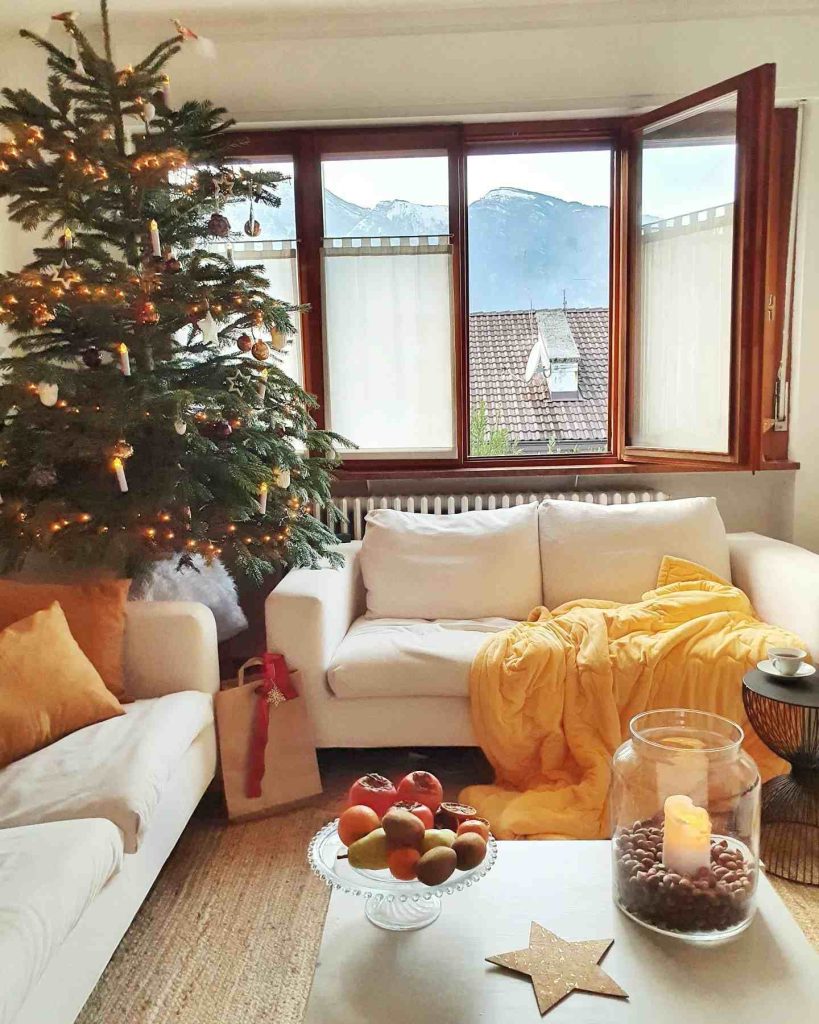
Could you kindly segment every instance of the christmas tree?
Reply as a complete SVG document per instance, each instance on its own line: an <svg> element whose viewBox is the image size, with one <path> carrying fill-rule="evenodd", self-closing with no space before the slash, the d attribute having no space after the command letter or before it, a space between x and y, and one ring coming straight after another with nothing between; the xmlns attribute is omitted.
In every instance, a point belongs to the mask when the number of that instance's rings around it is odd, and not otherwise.
<svg viewBox="0 0 819 1024"><path fill-rule="evenodd" d="M0 361L0 539L6 571L21 564L31 550L48 550L61 559L112 567L134 577L168 555L221 557L234 573L259 580L281 565L316 565L324 556L337 563L333 534L311 514L311 502L327 502L336 448L349 442L317 428L311 416L312 398L278 367L275 354L289 342L297 308L270 297L261 265L235 265L229 251L217 252L213 243L230 237L230 224L222 211L230 202L251 204L247 233L254 234L253 204L277 204L278 173L247 170L229 162L232 135L225 111L201 100L172 107L165 66L195 34L182 26L134 66L115 66L106 1L101 1L103 52L97 50L69 12L60 16L71 53L26 30L20 33L48 52L47 101L26 90L4 89L0 117L9 141L0 146L0 196L9 197L9 217L27 230L40 229L45 240L24 270L0 276L0 320L12 333L11 354Z"/></svg>

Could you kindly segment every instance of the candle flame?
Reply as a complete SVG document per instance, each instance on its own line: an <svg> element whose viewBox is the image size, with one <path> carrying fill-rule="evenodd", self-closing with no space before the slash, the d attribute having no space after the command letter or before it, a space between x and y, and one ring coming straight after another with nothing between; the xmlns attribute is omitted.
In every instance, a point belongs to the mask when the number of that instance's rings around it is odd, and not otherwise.
<svg viewBox="0 0 819 1024"><path fill-rule="evenodd" d="M123 464L121 457L114 457L112 461L112 468L116 471L122 468Z"/></svg>
<svg viewBox="0 0 819 1024"><path fill-rule="evenodd" d="M268 492L268 485L265 481L260 484L260 491L264 494Z"/></svg>
<svg viewBox="0 0 819 1024"><path fill-rule="evenodd" d="M117 347L117 351L121 354L126 354L128 351L127 345L122 341Z"/></svg>

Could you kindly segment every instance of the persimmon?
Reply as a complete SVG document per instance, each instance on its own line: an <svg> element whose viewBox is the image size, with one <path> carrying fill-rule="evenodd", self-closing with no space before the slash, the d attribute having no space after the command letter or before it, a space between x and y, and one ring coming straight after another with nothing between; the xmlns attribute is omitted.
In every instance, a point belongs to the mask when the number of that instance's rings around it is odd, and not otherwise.
<svg viewBox="0 0 819 1024"><path fill-rule="evenodd" d="M338 835L342 843L349 847L355 842L374 831L380 824L379 816L371 807L359 804L348 808L340 815L338 826Z"/></svg>
<svg viewBox="0 0 819 1024"><path fill-rule="evenodd" d="M425 771L414 771L405 776L400 782L397 788L397 799L409 802L417 802L423 804L431 810L433 814L437 811L443 798L443 791L440 781L432 774Z"/></svg>
<svg viewBox="0 0 819 1024"><path fill-rule="evenodd" d="M462 835L466 833L475 833L481 836L487 843L490 835L490 830L489 823L484 819L470 819L461 823L457 829L457 835Z"/></svg>
<svg viewBox="0 0 819 1024"><path fill-rule="evenodd" d="M420 852L412 847L399 847L388 853L388 867L392 875L399 880L410 881L417 877L417 866L421 856Z"/></svg>
<svg viewBox="0 0 819 1024"><path fill-rule="evenodd" d="M359 805L364 805L373 809L380 819L398 798L395 786L390 780L376 773L370 773L356 780L349 792L348 802L350 806Z"/></svg>
<svg viewBox="0 0 819 1024"><path fill-rule="evenodd" d="M403 801L399 801L392 806L408 810L421 820L424 825L425 829L432 829L434 824L434 816L430 808L423 804L417 802Z"/></svg>

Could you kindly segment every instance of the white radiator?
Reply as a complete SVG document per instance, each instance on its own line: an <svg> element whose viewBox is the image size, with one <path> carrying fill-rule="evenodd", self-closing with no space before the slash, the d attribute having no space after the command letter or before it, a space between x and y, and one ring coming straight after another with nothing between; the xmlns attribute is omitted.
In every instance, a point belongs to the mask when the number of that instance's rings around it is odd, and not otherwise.
<svg viewBox="0 0 819 1024"><path fill-rule="evenodd" d="M455 495L447 494L385 495L332 498L332 505L343 518L341 524L327 506L316 505L315 515L339 536L348 539L361 539L364 533L366 512L379 508L413 512L446 515L473 510L503 508L542 500L546 498L609 505L668 500L668 495L661 491L648 489L639 491L621 491L617 490L520 493L505 492Z"/></svg>

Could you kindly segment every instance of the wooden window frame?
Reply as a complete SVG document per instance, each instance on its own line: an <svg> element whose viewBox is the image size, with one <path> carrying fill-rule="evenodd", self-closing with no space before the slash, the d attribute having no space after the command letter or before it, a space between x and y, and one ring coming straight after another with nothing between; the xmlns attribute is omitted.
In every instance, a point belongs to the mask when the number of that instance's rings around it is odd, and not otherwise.
<svg viewBox="0 0 819 1024"><path fill-rule="evenodd" d="M629 303L630 205L634 200L628 177L634 173L631 140L637 123L656 117L656 112L639 119L620 117L565 120L346 128L237 131L230 159L260 161L290 156L294 163L296 228L300 299L308 308L301 316L305 389L317 397L316 421L325 427L325 346L323 316L321 254L323 235L322 157L385 156L445 153L449 163L449 224L452 248L454 358L455 457L397 458L356 458L340 466L338 479L351 481L385 477L418 477L487 478L493 476L519 476L798 468L787 459L787 432L777 431L774 443L764 437L772 431L763 412L773 401L773 381L781 356L782 330L788 312L783 301L777 301L775 321L766 324L764 339L743 335L734 394L747 384L749 400L732 403L732 441L736 438L736 457L729 461L679 452L671 454L627 448ZM469 455L469 381L466 163L468 154L597 148L610 144L612 153L610 239L609 453L584 455L475 457ZM747 247L767 233L777 242L768 248L766 265L742 291L741 301L749 310L771 291L784 297L787 274L788 211L792 200L795 141L795 111L786 110L771 124L742 122L746 133L755 132L757 142L771 134L770 160L780 173L773 174L767 223L744 225L735 244ZM727 90L736 77L661 110L703 102ZM757 88L772 88L772 65L757 69ZM757 189L767 180L767 159L753 168Z"/></svg>

